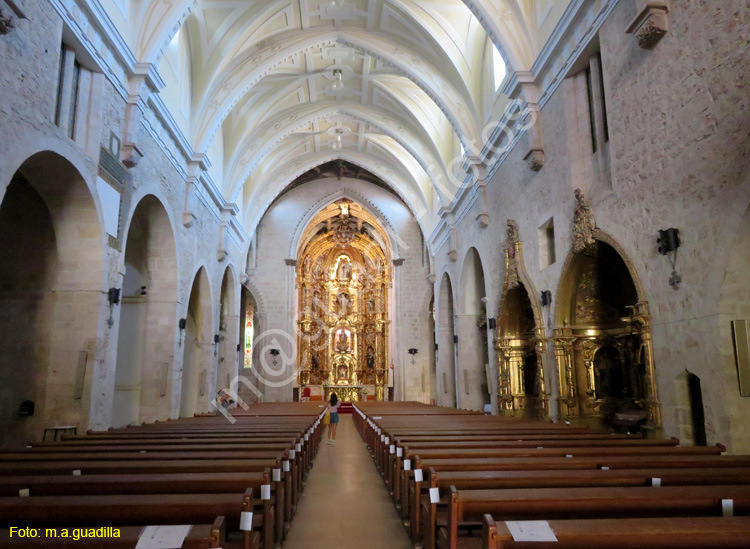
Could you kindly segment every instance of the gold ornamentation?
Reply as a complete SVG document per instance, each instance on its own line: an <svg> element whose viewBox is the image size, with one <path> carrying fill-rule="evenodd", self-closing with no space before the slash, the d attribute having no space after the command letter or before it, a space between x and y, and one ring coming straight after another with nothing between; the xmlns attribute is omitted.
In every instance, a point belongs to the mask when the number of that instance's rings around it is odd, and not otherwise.
<svg viewBox="0 0 750 549"><path fill-rule="evenodd" d="M520 283L518 268L517 248L520 243L518 230L516 222L511 219L507 219L507 237L504 245L505 261L505 278L504 289L507 290L513 289L518 287Z"/></svg>

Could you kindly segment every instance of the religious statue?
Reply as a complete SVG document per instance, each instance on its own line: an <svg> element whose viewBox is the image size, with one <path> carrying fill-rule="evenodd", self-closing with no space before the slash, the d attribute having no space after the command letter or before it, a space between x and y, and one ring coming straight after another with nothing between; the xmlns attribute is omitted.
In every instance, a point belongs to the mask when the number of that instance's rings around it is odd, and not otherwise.
<svg viewBox="0 0 750 549"><path fill-rule="evenodd" d="M312 260L310 256L311 255L307 255L304 260L303 262L302 269L302 276L306 276L311 273L312 264Z"/></svg>
<svg viewBox="0 0 750 549"><path fill-rule="evenodd" d="M338 339L336 343L336 351L341 352L348 352L350 348L349 345L349 338L346 330L340 330Z"/></svg>
<svg viewBox="0 0 750 549"><path fill-rule="evenodd" d="M319 368L319 359L317 354L313 354L312 356L311 367L312 370L318 370Z"/></svg>
<svg viewBox="0 0 750 549"><path fill-rule="evenodd" d="M519 241L519 235L516 222L511 219L507 219L507 238L504 247L506 262L506 266L504 289L507 290L513 289L519 286L520 282L519 278L517 252L517 245Z"/></svg>
<svg viewBox="0 0 750 549"><path fill-rule="evenodd" d="M335 243L341 247L346 247L354 240L358 229L358 224L356 220L350 216L348 204L341 204L341 211L340 216L330 221L330 227L333 231L332 238Z"/></svg>
<svg viewBox="0 0 750 549"><path fill-rule="evenodd" d="M324 257L320 256L316 261L313 267L312 272L314 278L319 278L323 275L324 269Z"/></svg>
<svg viewBox="0 0 750 549"><path fill-rule="evenodd" d="M366 356L366 361L368 369L374 369L375 367L375 352L372 346L368 346Z"/></svg>
<svg viewBox="0 0 750 549"><path fill-rule="evenodd" d="M573 251L577 253L582 252L589 254L595 252L595 240L593 235L596 228L596 223L590 205L586 199L583 192L579 189L575 189L576 206L574 211L573 228L572 236L573 238Z"/></svg>
<svg viewBox="0 0 750 549"><path fill-rule="evenodd" d="M339 265L337 276L338 280L349 280L351 277L351 273L352 271L351 266L348 260L342 259Z"/></svg>
<svg viewBox="0 0 750 549"><path fill-rule="evenodd" d="M370 296L367 301L366 304L367 311L370 315L371 314L375 313L376 305L374 296Z"/></svg>
<svg viewBox="0 0 750 549"><path fill-rule="evenodd" d="M339 293L337 298L338 306L338 312L340 316L347 316L351 302L348 294L344 292Z"/></svg>

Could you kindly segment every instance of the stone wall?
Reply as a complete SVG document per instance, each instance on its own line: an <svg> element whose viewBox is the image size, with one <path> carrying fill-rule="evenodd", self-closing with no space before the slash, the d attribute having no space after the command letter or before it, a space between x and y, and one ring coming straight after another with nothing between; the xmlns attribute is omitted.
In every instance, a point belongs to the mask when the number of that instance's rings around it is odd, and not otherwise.
<svg viewBox="0 0 750 549"><path fill-rule="evenodd" d="M552 320L563 266L570 250L575 187L588 193L598 227L616 241L636 274L652 314L655 362L665 435L678 435L681 422L675 379L687 369L701 378L709 443L722 442L737 452L750 450L747 439L734 425L750 420L750 399L739 397L727 320L718 318L721 289L739 222L750 201L748 122L750 118L750 96L747 92L747 34L750 18L747 2L672 2L669 33L651 50L640 49L634 37L624 32L635 13L635 2L622 0L599 31L610 139L611 186L598 184L584 169L592 162L591 144L581 133L574 78L564 81L541 111L546 163L539 173L530 171L522 159L527 143L523 136L487 185L490 226L484 230L474 220L480 210L477 202L457 226L457 257L462 257L471 246L476 247L484 264L487 291L496 317L503 277L502 246L506 218L516 219L524 246L526 270L537 291L552 290L553 305L543 313ZM671 269L668 259L656 253L657 230L678 227L683 238L676 265L683 282L676 291L668 284ZM557 261L541 269L539 229L551 217L554 222ZM447 240L436 253L437 293L443 271L457 281L462 264L449 261ZM549 353L544 367L547 381L557 379Z"/></svg>
<svg viewBox="0 0 750 549"><path fill-rule="evenodd" d="M130 171L121 200L119 227L120 249L111 246L104 231L104 214L96 183L99 147L109 147L110 133L123 138L127 103L110 79L97 72L101 67L84 65L93 72L86 79L86 100L80 103L74 140L54 123L63 22L47 2L26 2L23 7L28 20L0 39L0 58L4 59L0 80L0 159L0 201L17 169L39 151L50 151L27 162L28 169L37 174L44 191L40 193L54 217L59 259L71 265L70 275L56 277L57 288L55 312L40 321L36 334L49 334L20 350L35 380L27 382L47 387L43 402L37 402L37 417L24 434L28 440L41 438L41 427L61 423L77 424L80 433L88 428L105 429L111 425L121 306L112 307L112 326L107 325L110 314L107 289L122 287L128 230L134 211L143 198L153 194L166 211L171 228L161 237L173 239L177 257L176 268L155 260L151 270L173 269L177 301L167 321L150 321L147 328L160 338L159 353L169 364L168 392L163 398L153 386L160 374L151 368L144 372L141 420L165 419L179 414L183 352L177 320L185 318L193 281L199 269L205 267L210 289L211 326L207 338L219 333L220 287L227 266L232 264L234 272L243 272L245 248L225 237L228 256L219 262L220 210L204 192L191 198L197 219L190 229L181 224L186 197L186 165L167 153L142 123L137 132L137 142L145 157ZM217 387L217 359L211 350L204 361L211 381L199 411L207 411ZM80 351L89 351L83 399L74 398L73 392ZM82 196L76 197L65 191L69 178L59 177L59 165L81 181ZM39 229L29 218L20 238L32 245ZM95 221L84 226L81 215L88 199ZM235 311L239 309L239 281L237 276L232 278ZM18 363L2 357L1 369L20 367ZM236 353L227 355L229 371L235 371ZM98 257L95 267L80 259ZM95 246L82 245L89 240L96 242ZM52 346L53 353L40 352Z"/></svg>

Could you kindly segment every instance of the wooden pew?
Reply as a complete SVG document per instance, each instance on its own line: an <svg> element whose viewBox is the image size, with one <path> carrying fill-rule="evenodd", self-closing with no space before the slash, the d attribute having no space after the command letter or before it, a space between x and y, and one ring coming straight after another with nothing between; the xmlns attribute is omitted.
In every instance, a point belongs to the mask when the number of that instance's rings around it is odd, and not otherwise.
<svg viewBox="0 0 750 549"><path fill-rule="evenodd" d="M43 528L64 527L81 523L81 517L86 517L86 522L97 526L117 524L124 526L140 526L152 524L201 524L207 522L207 517L225 516L227 531L239 530L241 512L251 512L253 508L253 492L249 488L245 493L186 495L182 494L91 496L78 496L0 497L0 527L7 528L20 525ZM260 516L253 514L253 529L264 528L264 538L273 545L273 537L268 535L269 530L273 532L272 515ZM243 534L243 549L253 549L251 532L246 530Z"/></svg>
<svg viewBox="0 0 750 549"><path fill-rule="evenodd" d="M661 486L730 485L750 485L750 467L740 468L650 469L614 470L552 470L530 471L448 471L436 472L433 468L428 471L428 488L438 488L441 503L432 503L428 495L413 498L416 503L410 514L411 519L410 532L415 543L424 540L425 549L434 547L436 529L441 515L445 518L448 500L447 494L452 486L459 490L522 488L633 487L643 487L652 486L655 478Z"/></svg>
<svg viewBox="0 0 750 549"><path fill-rule="evenodd" d="M548 521L557 539L557 543L551 544L557 549L623 549L646 548L670 549L699 548L709 549L720 548L750 548L750 517L644 518ZM539 543L514 541L508 526L502 521L496 522L491 515L484 515L482 538L465 539L461 546L470 549L515 549L540 547Z"/></svg>
<svg viewBox="0 0 750 549"><path fill-rule="evenodd" d="M46 528L42 527L38 537L10 537L10 528L0 529L0 544L4 547L12 548L19 547L34 549L39 549L63 547L73 547L83 549L99 549L104 546L110 549L134 549L144 530L144 526L114 526L119 532L119 537L95 538L81 537L77 540L72 537L46 537ZM183 543L182 549L208 549L221 548L226 537L225 517L220 516L211 524L193 524ZM259 537L257 532L252 532L251 547L257 547L259 543ZM69 526L69 532L70 536L75 526ZM77 528L90 528L88 524Z"/></svg>
<svg viewBox="0 0 750 549"><path fill-rule="evenodd" d="M712 486L660 487L558 488L486 490L458 490L452 486L450 490L447 528L441 528L437 546L453 549L458 549L459 529L467 525L471 527L481 522L484 514L491 514L495 519L510 520L559 520L587 518L633 518L722 516L722 500L733 500L733 514L743 516L750 514L750 486Z"/></svg>

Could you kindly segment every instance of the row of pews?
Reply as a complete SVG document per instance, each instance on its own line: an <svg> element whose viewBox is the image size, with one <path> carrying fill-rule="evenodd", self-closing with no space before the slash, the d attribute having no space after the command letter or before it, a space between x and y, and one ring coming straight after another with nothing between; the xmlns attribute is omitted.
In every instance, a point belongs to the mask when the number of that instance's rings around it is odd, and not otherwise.
<svg viewBox="0 0 750 549"><path fill-rule="evenodd" d="M168 525L190 525L182 548L265 549L279 547L289 528L306 478L318 450L323 429L321 404L255 404L247 410L231 410L234 423L222 416L208 415L65 437L59 442L33 443L23 449L0 451L0 547L138 548L149 545L143 536L174 536L176 528L163 528Z"/></svg>
<svg viewBox="0 0 750 549"><path fill-rule="evenodd" d="M650 440L634 435L599 432L580 426L491 416L413 403L358 402L354 416L355 423L368 448L416 547L473 549L549 547L553 540L559 548L633 548L638 547L683 548L750 547L750 455L724 455L725 447L681 447L677 439Z"/></svg>

